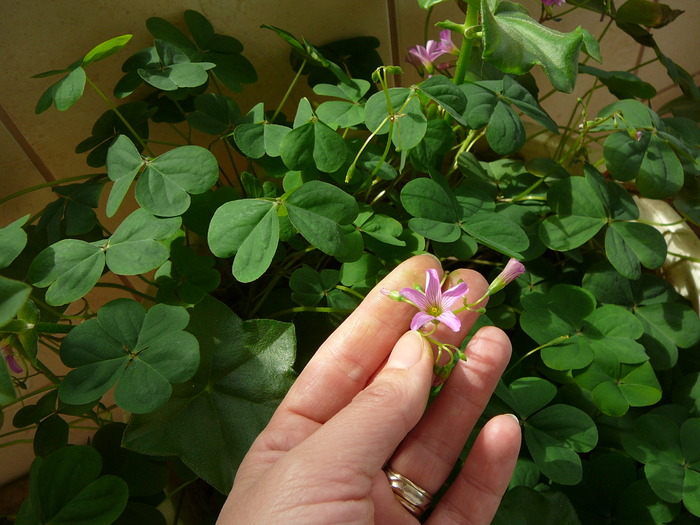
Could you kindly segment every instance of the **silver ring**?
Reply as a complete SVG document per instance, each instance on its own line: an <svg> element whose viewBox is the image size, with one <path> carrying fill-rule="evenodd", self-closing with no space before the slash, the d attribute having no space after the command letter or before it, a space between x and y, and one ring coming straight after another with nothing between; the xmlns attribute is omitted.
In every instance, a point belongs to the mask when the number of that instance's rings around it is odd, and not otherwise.
<svg viewBox="0 0 700 525"><path fill-rule="evenodd" d="M401 474L394 470L387 464L383 469L388 479L397 500L413 515L418 519L427 510L431 507L433 496L429 493Z"/></svg>

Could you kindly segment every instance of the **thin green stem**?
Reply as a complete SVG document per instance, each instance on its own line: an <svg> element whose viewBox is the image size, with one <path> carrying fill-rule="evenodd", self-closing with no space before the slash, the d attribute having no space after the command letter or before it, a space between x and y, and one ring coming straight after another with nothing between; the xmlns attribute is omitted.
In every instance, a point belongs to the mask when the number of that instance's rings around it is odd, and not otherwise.
<svg viewBox="0 0 700 525"><path fill-rule="evenodd" d="M284 95L282 99L269 122L274 122L276 118L285 104L291 93L294 87L298 81L307 62L307 59L304 59L295 76Z"/></svg>
<svg viewBox="0 0 700 525"><path fill-rule="evenodd" d="M269 317L273 318L294 313L306 312L325 313L331 313L348 314L352 313L355 309L348 309L329 307L312 307L300 306L283 310L276 312Z"/></svg>
<svg viewBox="0 0 700 525"><path fill-rule="evenodd" d="M546 343L535 348L528 352L517 360L514 364L507 369L503 376L507 375L520 364L523 360L544 348L556 345L570 338L570 335L565 335L556 338L547 343Z"/></svg>
<svg viewBox="0 0 700 525"><path fill-rule="evenodd" d="M365 299L365 296L364 296L355 290L352 289L341 285L336 285L335 288L339 290L341 290L354 296L361 300L361 301Z"/></svg>
<svg viewBox="0 0 700 525"><path fill-rule="evenodd" d="M86 77L86 81L105 102L137 140L151 157L155 156L153 152L146 143L134 129L132 126L110 99L95 85L89 77Z"/></svg>
<svg viewBox="0 0 700 525"><path fill-rule="evenodd" d="M139 296L152 302L156 302L156 298L132 288L127 286L116 283L104 282L99 282L95 284L95 287L104 287L120 289Z"/></svg>
<svg viewBox="0 0 700 525"><path fill-rule="evenodd" d="M49 390L57 389L58 385L52 384L35 390L31 392L19 397L8 403L1 405L3 409L12 406L16 404L21 403L30 398ZM0 438L1 438L9 434L3 434ZM25 430L24 428L20 430Z"/></svg>
<svg viewBox="0 0 700 525"><path fill-rule="evenodd" d="M668 255L674 256L682 259L697 263L700 263L700 258L694 257L688 255L670 251L667 251Z"/></svg>
<svg viewBox="0 0 700 525"><path fill-rule="evenodd" d="M88 175L82 175L64 178L59 180L51 181L29 187L4 197L0 199L0 204L2 204L13 199L34 191L60 185L69 182L100 177L100 175L92 174Z"/></svg>

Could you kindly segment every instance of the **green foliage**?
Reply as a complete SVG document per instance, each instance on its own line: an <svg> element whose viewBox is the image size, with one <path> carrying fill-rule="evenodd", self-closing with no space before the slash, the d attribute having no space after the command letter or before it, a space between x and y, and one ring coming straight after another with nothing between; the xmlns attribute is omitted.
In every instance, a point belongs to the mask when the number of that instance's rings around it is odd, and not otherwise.
<svg viewBox="0 0 700 525"><path fill-rule="evenodd" d="M125 433L124 445L133 451L156 456L176 455L195 472L223 494L230 490L237 467L253 440L262 429L293 380L292 366L295 355L294 329L290 324L269 320L252 320L244 322L226 306L209 296L191 310L191 322L188 329L198 339L201 356L200 366L190 381L175 387L172 397L164 406L152 413L133 417Z"/></svg>
<svg viewBox="0 0 700 525"><path fill-rule="evenodd" d="M640 199L666 201L686 223L700 224L700 128L695 117L700 93L691 76L660 51L647 27L665 26L679 14L667 5L645 0L618 2L569 0L569 7L596 11L654 52L684 97L666 107L656 107L656 87L633 73L592 68L581 55L600 59L599 43L584 27L565 34L550 28L556 7L542 7L540 24L519 3L497 0L458 2L467 11L464 25L445 20L460 54L417 67L427 78L407 87L389 87L389 76L402 74L397 66L380 66L377 38L357 36L319 46L274 26L262 26L289 44L292 73L275 72L277 82L292 82L279 105L242 107L235 95L258 79L239 39L219 33L201 13L188 10L181 25L155 16L145 22L153 44L127 57L114 93L124 103L110 106L76 148L91 166L107 172L73 177L27 190L51 190L56 198L38 213L25 214L0 230L0 338L7 365L0 363L0 405L23 404L11 424L34 431L30 495L19 514L17 523L166 523L157 506L181 489L229 491L241 460L316 347L394 265L415 254L435 253L447 271L466 266L492 278L508 256L522 260L528 271L492 298L479 323L505 328L514 343L512 361L485 414L514 413L521 419L525 439L513 479L494 524L687 523L700 516L700 461L696 437L700 429L700 318L664 278L667 255L692 260L691 254L668 252L663 226L640 220ZM71 108L88 87L107 100L90 78L92 63L111 58L130 42L130 34L101 43L66 68L36 76L60 76L43 94L35 110ZM615 98L595 116L588 109L592 91L576 93L569 122L556 122L541 103L549 89L528 73L537 64L557 91L572 92L579 74L591 76ZM74 445L72 426L98 426L90 447ZM91 291L97 286L118 289L118 298L98 307ZM312 89L297 102L288 98L304 75ZM49 379L45 391L25 391L36 373ZM44 354L56 351L67 369L54 372ZM114 423L113 407L125 409L128 424ZM429 11L445 0L418 0Z"/></svg>

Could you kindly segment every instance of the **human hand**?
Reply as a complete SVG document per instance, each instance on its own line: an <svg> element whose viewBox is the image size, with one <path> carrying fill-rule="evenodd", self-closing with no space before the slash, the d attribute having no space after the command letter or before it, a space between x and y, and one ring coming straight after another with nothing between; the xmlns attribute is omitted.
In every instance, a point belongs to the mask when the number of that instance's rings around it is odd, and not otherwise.
<svg viewBox="0 0 700 525"><path fill-rule="evenodd" d="M442 271L437 260L430 256L416 256L398 266L374 289L340 327L323 344L300 375L240 465L235 482L218 520L219 525L235 524L415 524L419 521L397 501L382 466L386 464L432 495L446 480L510 358L510 343L505 333L494 327L483 327L471 340L466 350L467 362L460 361L427 411L426 406L433 377L433 354L427 342L415 332L406 332L415 308L388 300L379 289L398 289L423 280L428 267ZM483 525L490 523L510 479L520 447L520 429L516 418L504 414L491 419L482 429L460 473L425 522L434 525L464 524ZM463 280L469 284L468 301L477 301L489 287L481 275L469 269L451 272L443 289ZM459 345L478 315L473 311L460 312L461 329L455 333L440 324L436 333L443 342Z"/></svg>

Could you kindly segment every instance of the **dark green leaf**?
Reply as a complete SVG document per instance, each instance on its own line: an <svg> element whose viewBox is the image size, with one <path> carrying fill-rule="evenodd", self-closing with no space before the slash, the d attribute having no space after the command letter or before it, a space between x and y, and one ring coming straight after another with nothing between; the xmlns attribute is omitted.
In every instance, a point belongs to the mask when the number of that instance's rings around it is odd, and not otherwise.
<svg viewBox="0 0 700 525"><path fill-rule="evenodd" d="M190 194L199 194L203 193L212 187L218 179L218 162L210 151L200 146L188 145L173 149L147 163L144 171L140 177L135 190L135 196L140 205L152 214L167 217L179 216L188 209L191 201Z"/></svg>
<svg viewBox="0 0 700 525"><path fill-rule="evenodd" d="M277 207L274 202L267 200L243 199L226 203L217 210L212 218L209 228L208 239L209 246L213 254L219 257L229 257L236 253L233 269L234 277L243 282L249 282L260 277L269 266L277 248L279 237L279 221L277 217Z"/></svg>
<svg viewBox="0 0 700 525"><path fill-rule="evenodd" d="M124 445L128 448L144 454L164 456L176 455L198 475L222 493L227 493L231 488L236 470L251 443L267 423L274 410L291 384L293 376L292 367L295 357L294 331L292 325L268 320L255 320L243 322L226 306L212 298L207 297L191 311L191 322L188 329L199 340L202 356L200 368L190 382L176 387L172 398L163 408L152 414L132 417L125 434Z"/></svg>
<svg viewBox="0 0 700 525"><path fill-rule="evenodd" d="M307 241L325 253L333 256L344 248L342 226L351 223L357 215L358 211L357 203L354 198L335 186L318 181L312 181L304 184L294 191L284 202L291 222Z"/></svg>
<svg viewBox="0 0 700 525"><path fill-rule="evenodd" d="M0 229L0 246L2 246L2 250L0 253L0 269L7 268L22 251L27 243L27 235L22 227L27 221L30 215L25 216L11 223L5 227ZM3 324L0 321L0 326Z"/></svg>
<svg viewBox="0 0 700 525"><path fill-rule="evenodd" d="M23 506L22 518L25 523L50 523L72 525L109 525L121 514L127 504L128 490L125 482L114 476L100 476L101 463L99 454L92 447L82 446L73 446L63 448L44 458L35 460L30 473L30 484L35 491Z"/></svg>
<svg viewBox="0 0 700 525"><path fill-rule="evenodd" d="M32 262L28 270L27 279L36 286L41 288L48 287L45 298L48 304L56 306L69 303L82 297L90 291L101 276L105 262L105 254L101 247L76 239L65 239L48 247L40 252Z"/></svg>
<svg viewBox="0 0 700 525"><path fill-rule="evenodd" d="M537 23L528 16L526 10L519 8L519 4L504 2L499 3L488 0L481 0L483 39L483 58L493 64L505 73L523 74L527 72L536 64L541 65L553 85L557 90L569 93L575 86L580 49L600 62L600 53L595 40L586 30L579 27L571 33L561 33Z"/></svg>
<svg viewBox="0 0 700 525"><path fill-rule="evenodd" d="M114 181L114 185L110 193L106 206L106 212L109 217L113 216L116 212L121 204L132 182L145 163L139 152L130 139L124 135L120 135L110 147L107 154L106 163L107 170L109 178Z"/></svg>
<svg viewBox="0 0 700 525"><path fill-rule="evenodd" d="M172 391L171 383L181 383L191 378L199 364L199 348L196 338L184 330L190 317L183 307L156 304L147 313L141 305L130 299L117 299L103 306L99 311L96 319L86 321L74 328L64 339L61 350L61 358L66 365L76 369L68 374L59 387L59 394L62 400L72 404L88 403L100 398L115 382L115 402L124 409L134 413L144 413L153 411L168 400Z"/></svg>
<svg viewBox="0 0 700 525"><path fill-rule="evenodd" d="M531 416L523 423L525 442L535 462L542 472L553 481L565 485L575 485L581 481L582 475L581 461L577 453L588 452L596 446L598 439L598 432L595 424L585 412L571 406L558 404L547 407Z"/></svg>
<svg viewBox="0 0 700 525"><path fill-rule="evenodd" d="M605 243L605 249L606 255L615 268L625 277L632 280L638 279L641 275L640 263L647 268L654 269L662 265L666 258L667 246L662 234L650 225L632 222L612 222L606 232Z"/></svg>

